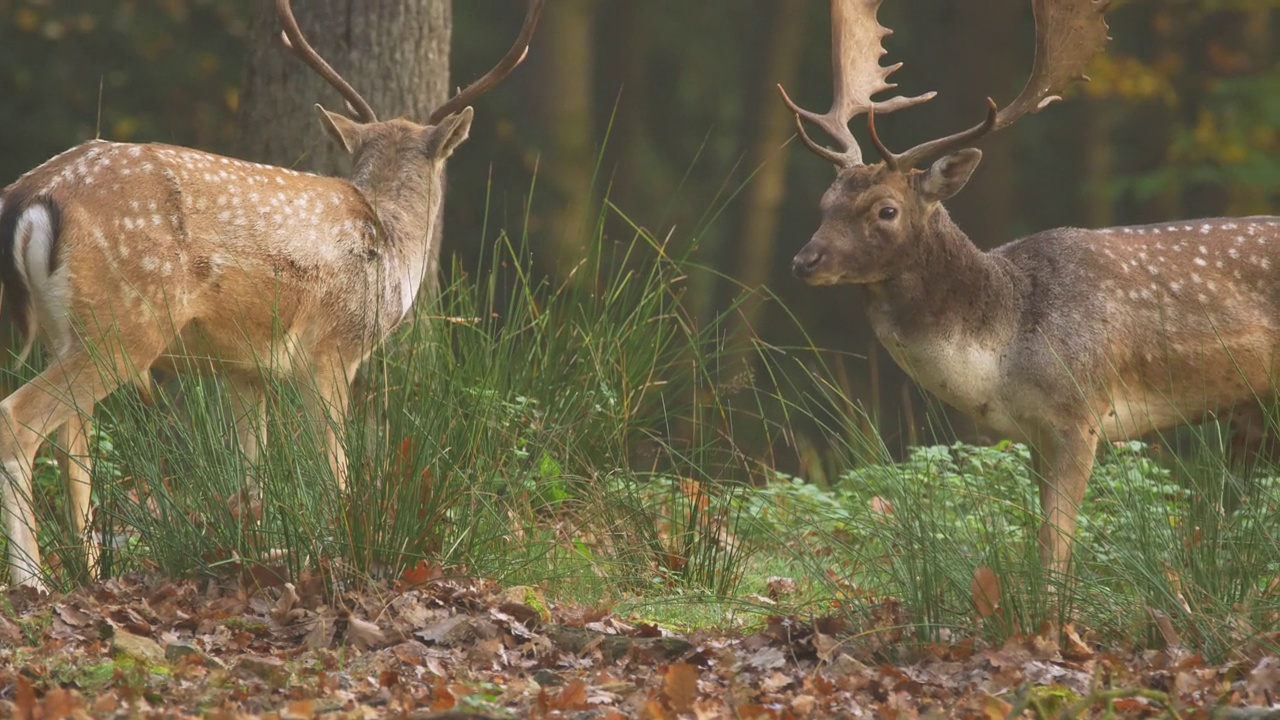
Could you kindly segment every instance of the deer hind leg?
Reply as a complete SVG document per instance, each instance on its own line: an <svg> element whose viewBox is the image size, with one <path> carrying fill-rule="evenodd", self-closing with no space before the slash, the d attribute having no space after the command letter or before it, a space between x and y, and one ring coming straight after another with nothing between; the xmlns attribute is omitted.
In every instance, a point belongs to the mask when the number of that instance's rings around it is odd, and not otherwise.
<svg viewBox="0 0 1280 720"><path fill-rule="evenodd" d="M1277 464L1278 460L1276 437L1271 425L1274 409L1270 403L1247 401L1232 409L1228 423L1227 464L1221 501L1221 511L1226 515L1230 515L1240 508L1247 496L1247 484L1255 473Z"/></svg>
<svg viewBox="0 0 1280 720"><path fill-rule="evenodd" d="M1038 537L1042 567L1052 575L1064 575L1069 564L1072 540L1085 491L1094 464L1098 438L1095 430L1087 425L1063 430L1048 430L1040 434L1033 448L1033 457L1044 518Z"/></svg>
<svg viewBox="0 0 1280 720"><path fill-rule="evenodd" d="M304 404L309 425L315 438L323 438L331 470L339 489L345 488L348 475L347 459L342 440L350 388L358 364L347 365L336 359L312 363L313 375L302 379Z"/></svg>
<svg viewBox="0 0 1280 720"><path fill-rule="evenodd" d="M92 424L92 403L87 407L77 407L71 418L58 429L58 458L68 495L67 514L70 526L83 544L86 565L92 577L98 565L98 547L92 536L91 479L92 461L90 454L89 441Z"/></svg>
<svg viewBox="0 0 1280 720"><path fill-rule="evenodd" d="M65 425L79 428L78 413L91 407L118 384L118 380L103 372L83 349L77 347L53 360L51 365L0 403L0 456L4 477L0 479L0 491L5 517L4 530L9 543L9 565L10 581L15 584L43 587L40 569L40 555L36 537L32 492L32 463L39 446L52 430ZM77 514L88 505L87 478L81 475L77 478L86 482L78 488L71 504Z"/></svg>

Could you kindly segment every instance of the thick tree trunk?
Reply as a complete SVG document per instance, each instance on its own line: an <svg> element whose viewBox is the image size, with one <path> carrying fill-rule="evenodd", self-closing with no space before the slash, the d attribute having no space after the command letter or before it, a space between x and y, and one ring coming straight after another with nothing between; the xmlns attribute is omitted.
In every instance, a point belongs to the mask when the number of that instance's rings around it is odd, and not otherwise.
<svg viewBox="0 0 1280 720"><path fill-rule="evenodd" d="M450 0L309 0L295 4L295 13L303 33L322 56L367 99L381 119L403 116L421 123L447 96L452 9ZM326 83L282 46L273 3L256 2L248 74L238 120L238 154L246 159L330 174L344 173L348 166L344 151L323 134L312 106L318 102L331 111L345 111L342 99Z"/></svg>

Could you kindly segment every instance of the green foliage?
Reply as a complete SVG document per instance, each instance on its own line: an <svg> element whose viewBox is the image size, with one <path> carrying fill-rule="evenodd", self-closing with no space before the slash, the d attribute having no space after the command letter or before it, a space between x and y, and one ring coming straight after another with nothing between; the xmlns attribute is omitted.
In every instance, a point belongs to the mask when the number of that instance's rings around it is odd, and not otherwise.
<svg viewBox="0 0 1280 720"><path fill-rule="evenodd" d="M0 137L0 186L73 143L96 137L114 140L165 141L212 149L229 148L242 75L249 3L245 0L165 0L161 2L86 0L0 0L0 124L11 130Z"/></svg>
<svg viewBox="0 0 1280 720"><path fill-rule="evenodd" d="M992 447L957 445L915 448L901 463L868 465L847 472L828 490L784 476L743 500L760 540L790 547L806 571L812 597L901 598L921 638L936 638L940 628L970 626L976 616L970 584L977 567L993 567L1005 591L1000 615L986 627L1000 634L1037 626L1047 608L1047 587L1036 562L1035 532L1039 524L1037 493L1026 447L1005 443ZM1223 510L1223 482L1236 483L1220 456L1202 452L1197 463L1171 469L1157 460L1144 442L1128 442L1112 445L1094 469L1076 536L1074 581L1069 590L1083 624L1125 634L1147 625L1149 609L1163 613L1210 654L1224 654L1233 644L1253 639L1252 630L1276 609L1277 599L1268 587L1280 573L1280 479L1263 472L1241 484L1242 497L1235 509Z"/></svg>

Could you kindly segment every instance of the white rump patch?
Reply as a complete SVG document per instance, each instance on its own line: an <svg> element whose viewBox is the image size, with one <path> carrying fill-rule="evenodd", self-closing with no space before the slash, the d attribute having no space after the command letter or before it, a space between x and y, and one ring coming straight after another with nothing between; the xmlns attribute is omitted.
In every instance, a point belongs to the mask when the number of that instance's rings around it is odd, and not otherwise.
<svg viewBox="0 0 1280 720"><path fill-rule="evenodd" d="M45 285L49 279L51 254L54 242L52 217L46 205L42 203L32 205L22 212L16 225L14 258L19 275L25 279L29 288L35 291Z"/></svg>

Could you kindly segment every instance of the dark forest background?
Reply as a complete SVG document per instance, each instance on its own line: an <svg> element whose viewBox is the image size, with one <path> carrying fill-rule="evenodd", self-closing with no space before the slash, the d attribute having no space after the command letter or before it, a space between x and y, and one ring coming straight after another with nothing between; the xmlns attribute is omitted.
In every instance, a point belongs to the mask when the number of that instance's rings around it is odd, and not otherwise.
<svg viewBox="0 0 1280 720"><path fill-rule="evenodd" d="M694 262L715 272L693 273L690 311L705 319L730 306L745 288L765 287L801 320L807 339L773 299L747 300L726 333L779 345L825 347L853 396L877 411L878 426L890 447L898 447L924 425L926 402L874 345L856 289L805 287L788 276L789 261L817 225L816 201L832 177L832 169L792 140L794 128L773 87L782 82L804 106L825 110L830 100L828 0L550 0L526 65L479 103L472 138L451 161L442 267L474 268L499 231L528 228L532 256L553 283L566 280L591 245L605 200L633 221L691 251ZM1092 83L1078 87L1066 100L981 143L985 160L969 187L949 204L962 227L984 248L999 245L1022 234L1059 225L1099 226L1205 216L1272 213L1280 199L1280 0L1117 0L1109 16L1113 41L1091 70ZM252 72L304 73L254 25L272 22L267 2L244 0L0 0L0 186L73 143L92 138L176 143L258 160L328 169L331 153L309 111L278 131L308 149L294 158L254 140L269 133L243 103ZM882 135L895 148L971 125L981 116L986 95L1005 103L1017 93L1029 70L1033 27L1026 0L890 0L881 10L881 22L894 29L886 62L906 61L895 77L906 95L936 89L940 96L925 106L881 119ZM380 44L409 44L451 66L450 88L466 83L488 69L513 39L524 12L519 0L457 0L408 0L296 0L305 30L307 5L345 12L349 28L388 6L430 6L434 46L426 48L404 27ZM370 78L351 78L382 113L410 112L443 96L441 80L398 74L393 53L382 47L382 67ZM630 235L615 214L603 223L605 237ZM315 84L315 100L340 110L335 94ZM318 48L344 72L344 57L316 38Z"/></svg>

